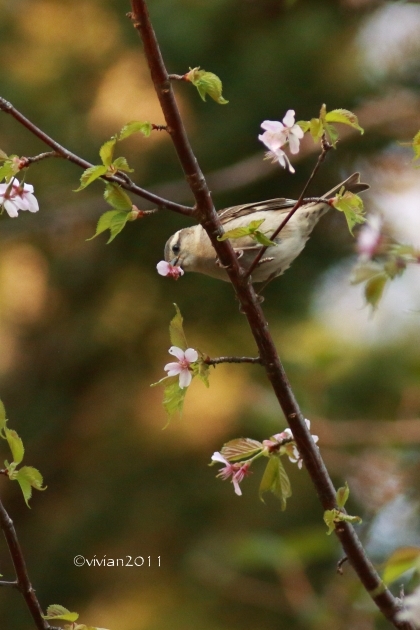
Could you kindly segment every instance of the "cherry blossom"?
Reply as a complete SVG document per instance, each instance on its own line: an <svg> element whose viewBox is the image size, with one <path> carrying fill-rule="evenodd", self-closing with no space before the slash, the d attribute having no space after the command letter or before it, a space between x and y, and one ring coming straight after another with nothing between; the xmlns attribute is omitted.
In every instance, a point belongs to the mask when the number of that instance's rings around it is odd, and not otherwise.
<svg viewBox="0 0 420 630"><path fill-rule="evenodd" d="M382 239L381 230L383 221L381 216L378 214L372 214L368 219L364 226L359 231L357 239L357 250L361 258L368 260L372 259L377 251Z"/></svg>
<svg viewBox="0 0 420 630"><path fill-rule="evenodd" d="M171 362L164 366L164 370L168 372L168 376L174 376L179 375L179 385L181 389L188 387L190 385L192 378L192 374L190 370L190 365L198 360L198 354L195 349L189 348L184 352L180 347L173 346L169 349L169 353L175 356L178 360L178 362Z"/></svg>
<svg viewBox="0 0 420 630"><path fill-rule="evenodd" d="M283 432L276 434L269 440L264 440L263 443L270 453L275 450L279 450L280 454L286 454L292 463L297 463L300 470L303 465L303 461L296 446L292 432L290 428L286 428ZM310 435L316 444L320 438L316 435ZM305 422L308 429L310 432L310 421L305 418Z"/></svg>
<svg viewBox="0 0 420 630"><path fill-rule="evenodd" d="M160 275L174 278L176 281L179 277L184 275L184 270L179 266L175 266L170 263L166 261L161 261L156 265L157 270Z"/></svg>
<svg viewBox="0 0 420 630"><path fill-rule="evenodd" d="M269 150L267 157L279 162L284 168L288 167L291 173L295 172L282 148L288 142L290 151L293 155L299 153L300 141L304 135L302 128L295 123L295 110L288 110L285 115L282 122L266 120L260 125L264 129L264 133L258 136L259 140L264 143Z"/></svg>
<svg viewBox="0 0 420 630"><path fill-rule="evenodd" d="M34 189L32 185L25 183L21 184L18 179L14 178L8 183L0 184L0 205L3 206L10 217L14 218L18 217L18 210L36 212L40 209L39 208L38 202L33 193Z"/></svg>
<svg viewBox="0 0 420 630"><path fill-rule="evenodd" d="M235 493L239 496L241 496L242 492L239 485L246 475L250 474L249 467L250 469L250 462L238 463L231 463L219 452L215 452L210 459L214 462L219 462L225 464L225 465L219 472L217 476L224 480L231 478L234 488Z"/></svg>

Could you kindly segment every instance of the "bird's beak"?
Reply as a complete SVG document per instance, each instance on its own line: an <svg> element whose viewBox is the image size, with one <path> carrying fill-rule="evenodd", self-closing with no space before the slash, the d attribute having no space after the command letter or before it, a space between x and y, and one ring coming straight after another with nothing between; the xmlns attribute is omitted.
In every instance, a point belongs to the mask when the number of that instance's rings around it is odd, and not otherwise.
<svg viewBox="0 0 420 630"><path fill-rule="evenodd" d="M180 257L179 256L175 258L173 258L170 262L170 264L173 266L178 266L178 262Z"/></svg>

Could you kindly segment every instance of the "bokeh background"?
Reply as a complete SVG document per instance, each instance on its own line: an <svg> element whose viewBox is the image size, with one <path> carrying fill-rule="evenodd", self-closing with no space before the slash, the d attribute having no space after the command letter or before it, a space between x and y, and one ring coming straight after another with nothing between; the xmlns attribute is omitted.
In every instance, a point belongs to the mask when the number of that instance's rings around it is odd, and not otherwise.
<svg viewBox="0 0 420 630"><path fill-rule="evenodd" d="M325 535L322 512L306 473L287 463L294 493L284 514L271 496L262 505L257 493L262 467L243 483L244 497L235 497L231 485L215 479L216 469L207 467L211 454L226 441L242 435L264 440L286 424L260 368L223 365L212 371L210 389L195 381L187 395L184 415L166 428L160 389L148 385L162 377L169 345L168 328L175 301L183 311L189 343L213 356L255 354L254 343L228 284L191 274L176 283L156 274L166 238L188 222L166 211L130 225L108 246L104 235L87 243L105 206L100 182L75 195L80 170L58 158L33 166L27 176L40 201L40 213L12 219L2 214L0 226L0 391L11 423L26 443L25 462L42 470L48 490L33 497L28 511L16 486L2 479L0 493L18 531L35 588L43 606L56 602L80 613L82 622L116 630L202 630L386 628L348 566L341 578L334 570L341 553L336 540ZM297 197L317 158L310 141L306 144L293 176L263 161L263 149L257 138L263 119L281 119L288 108L296 109L298 120L316 116L322 103L356 111L366 135L348 133L329 156L310 194L320 194L356 169L372 185L365 207L383 214L390 230L403 241L420 247L420 173L412 166L410 149L397 143L411 139L420 127L420 5L413 3L358 0L150 0L150 10L169 71L181 74L198 65L221 76L228 105L202 102L191 85L174 86L195 151L209 179L217 207L281 196ZM392 283L374 317L365 306L361 287L348 282L356 259L354 243L339 212L321 220L306 248L290 270L267 289L265 307L269 323L294 388L337 485L348 479L352 489L349 511L363 516L361 536L378 567L398 545L419 545L420 275L416 267ZM0 94L66 147L95 163L100 144L132 119L163 123L136 33L125 15L130 8L126 0L0 0ZM172 146L164 132L132 138L120 147L135 170L134 181L173 199L190 202ZM31 157L46 149L6 114L0 114L0 147L7 152ZM18 593L4 589L0 591L0 626L12 630L34 627ZM72 560L78 553L89 558L151 557L151 568L76 568ZM0 571L6 579L13 577L6 545L0 545Z"/></svg>

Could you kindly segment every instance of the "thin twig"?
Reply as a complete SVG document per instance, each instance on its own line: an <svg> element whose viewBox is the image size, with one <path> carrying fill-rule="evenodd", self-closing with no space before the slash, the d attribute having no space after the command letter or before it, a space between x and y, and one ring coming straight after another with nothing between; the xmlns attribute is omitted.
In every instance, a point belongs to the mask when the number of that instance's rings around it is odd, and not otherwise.
<svg viewBox="0 0 420 630"><path fill-rule="evenodd" d="M346 561L348 561L348 557L347 556L343 556L337 563L337 565L336 569L338 574L343 575L343 568L342 568Z"/></svg>
<svg viewBox="0 0 420 630"><path fill-rule="evenodd" d="M32 164L36 163L45 159L55 157L63 157L56 151L52 151L48 152L45 152L32 157L21 157L19 160L19 165L20 169L26 168Z"/></svg>
<svg viewBox="0 0 420 630"><path fill-rule="evenodd" d="M322 138L322 150L319 156L316 164L298 199L293 207L275 231L270 236L270 240L274 240L300 207L308 201L305 198L305 194L316 175L328 152L333 146L327 142L324 134ZM259 263L267 250L269 246L264 246L257 254L246 273L246 277L250 277L252 273Z"/></svg>
<svg viewBox="0 0 420 630"><path fill-rule="evenodd" d="M169 74L168 77L170 80L187 81L186 77L185 75L173 74Z"/></svg>
<svg viewBox="0 0 420 630"><path fill-rule="evenodd" d="M6 587L19 588L19 585L17 580L13 581L0 581L0 587Z"/></svg>
<svg viewBox="0 0 420 630"><path fill-rule="evenodd" d="M215 365L223 363L235 363L237 364L242 363L257 364L261 364L261 360L260 357L241 357L231 356L229 357L220 357L212 359L213 358L208 357L203 362L209 365Z"/></svg>
<svg viewBox="0 0 420 630"><path fill-rule="evenodd" d="M61 157L75 164L84 169L94 166L82 158L71 152L54 140L17 110L13 105L4 98L0 97L0 110L9 114L33 134L50 147ZM101 179L115 183L119 185L123 188L153 203L159 207L168 209L187 216L193 216L193 210L191 207L182 205L168 200L158 196L134 184L126 174L119 173L118 175L104 175Z"/></svg>
<svg viewBox="0 0 420 630"><path fill-rule="evenodd" d="M260 357L278 400L291 428L297 447L315 487L324 510L337 508L335 489L318 449L313 441L279 358L264 315L253 288L241 267L229 241L218 242L217 238L222 232L220 221L214 209L207 185L188 140L174 96L171 84L150 19L145 0L131 0L132 9L131 18L142 39L146 58L157 95L176 150L187 180L196 200L196 216L206 231L221 263L225 267L248 321L258 347ZM348 558L365 588L383 614L398 628L407 628L406 624L397 620L396 615L398 608L396 600L383 583L368 557L353 527L348 523L335 531ZM306 192L307 185L301 196Z"/></svg>
<svg viewBox="0 0 420 630"><path fill-rule="evenodd" d="M31 583L24 558L13 523L0 500L0 526L4 533L16 574L16 587L21 593L25 600L27 606L34 622L38 630L49 630L50 626L47 621L43 618L43 612Z"/></svg>

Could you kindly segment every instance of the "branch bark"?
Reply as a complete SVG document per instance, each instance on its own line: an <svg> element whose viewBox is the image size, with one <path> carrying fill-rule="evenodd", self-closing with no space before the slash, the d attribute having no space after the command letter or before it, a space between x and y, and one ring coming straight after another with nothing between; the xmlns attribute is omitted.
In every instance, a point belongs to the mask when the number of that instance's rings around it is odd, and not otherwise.
<svg viewBox="0 0 420 630"><path fill-rule="evenodd" d="M277 398L290 426L299 451L318 494L319 499L324 510L336 508L335 490L320 454L313 441L304 421L304 417L299 407L278 355L265 318L249 279L240 267L229 241L218 242L216 237L222 233L222 228L214 208L208 187L190 145L176 102L170 81L149 16L145 0L131 0L132 12L130 16L143 41L145 54L152 78L174 146L185 175L196 201L196 217L207 232L219 259L226 269L258 347L260 357ZM409 629L412 625L396 620L399 604L383 583L367 556L353 527L347 523L340 523L335 531L345 553L365 588L385 617L391 621L395 627Z"/></svg>
<svg viewBox="0 0 420 630"><path fill-rule="evenodd" d="M11 116L48 146L52 148L57 155L75 164L84 169L94 166L82 158L71 152L57 142L28 119L9 102L0 96L0 110L11 115ZM104 175L101 179L115 183L119 185L123 188L155 204L159 207L174 211L187 216L192 216L194 210L188 206L169 201L152 193L134 184L126 174L122 173L121 175Z"/></svg>
<svg viewBox="0 0 420 630"><path fill-rule="evenodd" d="M48 623L42 616L43 612L31 583L22 551L19 543L14 525L3 505L0 500L0 526L3 531L9 550L10 555L15 569L17 581L13 582L2 582L1 586L14 586L20 591L26 603L27 607L38 630L51 630L51 627Z"/></svg>

